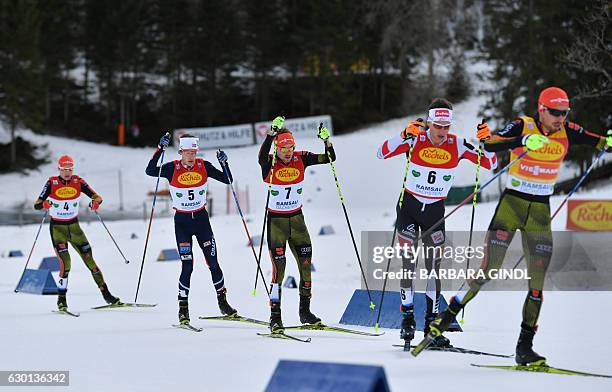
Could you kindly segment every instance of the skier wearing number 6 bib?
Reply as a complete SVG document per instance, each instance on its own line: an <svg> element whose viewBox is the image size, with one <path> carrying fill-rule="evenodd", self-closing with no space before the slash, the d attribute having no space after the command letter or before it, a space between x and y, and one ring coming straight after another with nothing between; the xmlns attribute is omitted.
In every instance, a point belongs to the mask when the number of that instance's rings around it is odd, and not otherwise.
<svg viewBox="0 0 612 392"><path fill-rule="evenodd" d="M193 255L193 237L196 237L197 243L202 250L216 291L219 309L225 315L233 315L238 312L228 304L226 297L226 290L224 276L218 261L218 255L216 243L206 208L206 193L208 185L208 179L212 178L227 185L233 177L227 166L227 174L217 169L208 161L197 157L199 146L199 139L191 135L182 135L179 140L179 153L182 159L164 163L160 168L156 165L163 151L169 144L171 137L167 134L160 139L159 147L150 161L146 169L147 175L156 177L160 175L168 180L173 207L175 209L174 222L176 242L182 266L178 284L179 323L183 325L189 324L190 320L188 306L188 299L194 262ZM216 155L222 166L227 160L227 155L221 151Z"/></svg>
<svg viewBox="0 0 612 392"><path fill-rule="evenodd" d="M400 246L416 247L415 242L419 235L419 230L426 231L444 216L445 212L444 200L452 186L459 161L465 158L477 165L479 157L478 150L464 139L449 132L451 127L453 114L451 103L445 99L433 99L429 107L427 125L420 120L412 122L399 134L385 141L378 151L378 159L386 159L403 154L409 159L404 190L396 209L397 214L396 229ZM401 279L400 284L402 322L400 336L408 344L413 340L416 326L413 301L414 291L412 279ZM439 271L442 247L445 241L445 227L443 221L426 237L422 239L425 250L425 262L428 273L433 270ZM439 311L440 281L437 277L428 279L426 287L427 308L425 318L425 336L429 331L429 324L436 318ZM497 160L494 153L483 152L480 158L480 166L492 170L497 167ZM402 257L402 270L415 272L416 261L409 254ZM446 337L439 335L433 344L439 347L449 346L450 342ZM477 134L479 141L490 135Z"/></svg>
<svg viewBox="0 0 612 392"><path fill-rule="evenodd" d="M287 242L297 262L300 275L299 293L300 297L299 313L301 324L316 324L322 321L310 311L311 287L311 269L312 245L302 211L303 184L305 173L305 169L309 166L329 163L329 157L335 162L335 153L329 138L329 131L323 127L319 130L318 137L324 141L326 153L316 154L306 151L295 151L295 141L290 131L283 127L284 117L276 117L261 147L258 158L262 171L262 177L269 186L270 195L268 206L267 239L273 270L271 284L271 295L270 304L271 308L270 327L271 332L282 332L284 329L281 316L281 286L284 276L286 261L286 248ZM273 142L275 141L275 155L268 155Z"/></svg>
<svg viewBox="0 0 612 392"><path fill-rule="evenodd" d="M57 303L59 311L68 311L66 296L68 288L68 278L71 267L71 260L68 249L68 242L72 245L86 265L105 300L109 304L117 304L121 301L110 293L101 271L93 258L92 249L86 236L80 227L78 219L80 199L82 193L91 198L90 207L92 211L96 211L102 202L102 197L93 190L84 179L74 174L74 160L66 154L58 159L59 175L49 178L34 205L36 210L47 209L50 217L50 230L52 242L60 265L58 299Z"/></svg>

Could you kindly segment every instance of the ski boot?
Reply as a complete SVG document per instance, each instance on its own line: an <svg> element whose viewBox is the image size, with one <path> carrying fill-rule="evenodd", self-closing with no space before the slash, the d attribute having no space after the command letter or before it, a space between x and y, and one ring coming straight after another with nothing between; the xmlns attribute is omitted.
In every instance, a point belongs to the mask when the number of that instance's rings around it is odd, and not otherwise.
<svg viewBox="0 0 612 392"><path fill-rule="evenodd" d="M219 308L222 314L223 314L227 316L232 316L237 315L237 310L231 307L227 301L226 294L227 290L225 288L217 292L217 299Z"/></svg>
<svg viewBox="0 0 612 392"><path fill-rule="evenodd" d="M434 347L443 348L452 346L449 339L442 335L443 330L437 329L441 332L435 338L430 345L430 347ZM424 333L425 336L429 334L431 330L430 325L438 318L438 314L427 314L425 318L425 322ZM450 317L451 323L454 316ZM445 329L449 327L447 325Z"/></svg>
<svg viewBox="0 0 612 392"><path fill-rule="evenodd" d="M110 305L117 305L121 304L120 300L119 298L112 295L108 289L107 285L103 284L100 288L100 290L102 294L105 301Z"/></svg>
<svg viewBox="0 0 612 392"><path fill-rule="evenodd" d="M416 326L414 315L414 307L401 305L402 319L400 334L400 338L405 341L404 346L404 351L410 351L410 344L414 337Z"/></svg>
<svg viewBox="0 0 612 392"><path fill-rule="evenodd" d="M58 294L57 304L59 312L60 311L66 311L68 310L67 305L66 293L64 292Z"/></svg>
<svg viewBox="0 0 612 392"><path fill-rule="evenodd" d="M300 322L304 324L316 325L321 323L321 319L314 315L310 310L310 297L300 296L299 312Z"/></svg>
<svg viewBox="0 0 612 392"><path fill-rule="evenodd" d="M271 311L270 322L269 326L271 333L284 333L284 327L282 321L280 303L274 302L271 305Z"/></svg>
<svg viewBox="0 0 612 392"><path fill-rule="evenodd" d="M189 325L190 323L189 311L188 306L188 300L186 299L183 299L179 300L179 313L178 311L179 324L184 325Z"/></svg>
<svg viewBox="0 0 612 392"><path fill-rule="evenodd" d="M521 324L521 332L517 343L516 350L515 360L517 364L524 365L537 364L541 364L545 363L546 358L542 356L537 353L532 349L533 341L537 327L529 327L524 324Z"/></svg>

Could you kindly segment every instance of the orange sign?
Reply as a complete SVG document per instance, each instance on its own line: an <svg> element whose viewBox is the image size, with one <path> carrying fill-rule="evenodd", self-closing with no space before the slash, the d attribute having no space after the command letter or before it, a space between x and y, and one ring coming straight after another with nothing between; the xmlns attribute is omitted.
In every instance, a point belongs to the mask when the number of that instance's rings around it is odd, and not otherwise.
<svg viewBox="0 0 612 392"><path fill-rule="evenodd" d="M567 222L566 226L568 230L585 231L612 231L612 200L569 200L568 205Z"/></svg>

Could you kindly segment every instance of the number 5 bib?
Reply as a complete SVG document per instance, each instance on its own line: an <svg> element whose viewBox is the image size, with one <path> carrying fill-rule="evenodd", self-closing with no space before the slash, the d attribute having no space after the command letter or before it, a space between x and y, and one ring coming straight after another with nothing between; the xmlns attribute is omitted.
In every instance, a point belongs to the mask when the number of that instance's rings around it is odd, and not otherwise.
<svg viewBox="0 0 612 392"><path fill-rule="evenodd" d="M196 212L206 207L207 181L207 174L203 159L197 157L196 162L192 168L185 168L178 159L172 163L175 165L172 179L169 186L173 207L177 212Z"/></svg>

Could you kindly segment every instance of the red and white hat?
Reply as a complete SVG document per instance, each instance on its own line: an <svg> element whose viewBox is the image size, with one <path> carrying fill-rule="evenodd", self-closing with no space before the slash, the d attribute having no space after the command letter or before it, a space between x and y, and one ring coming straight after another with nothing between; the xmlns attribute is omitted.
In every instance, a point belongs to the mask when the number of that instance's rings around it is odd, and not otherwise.
<svg viewBox="0 0 612 392"><path fill-rule="evenodd" d="M288 132L284 132L277 135L276 143L277 147L284 147L295 146L295 141L293 136L292 133Z"/></svg>
<svg viewBox="0 0 612 392"><path fill-rule="evenodd" d="M67 155L64 155L59 158L58 163L58 168L60 169L64 169L73 168L74 166L74 162L73 158Z"/></svg>
<svg viewBox="0 0 612 392"><path fill-rule="evenodd" d="M555 108L559 106L565 106L569 107L570 102L567 93L563 89L556 87L550 87L542 90L538 99L538 110L544 110L544 107Z"/></svg>
<svg viewBox="0 0 612 392"><path fill-rule="evenodd" d="M429 110L428 115L428 121L430 121L437 125L447 126L452 123L452 109L444 108L434 108Z"/></svg>
<svg viewBox="0 0 612 392"><path fill-rule="evenodd" d="M199 138L195 137L184 137L179 139L179 150L198 150L199 148Z"/></svg>

